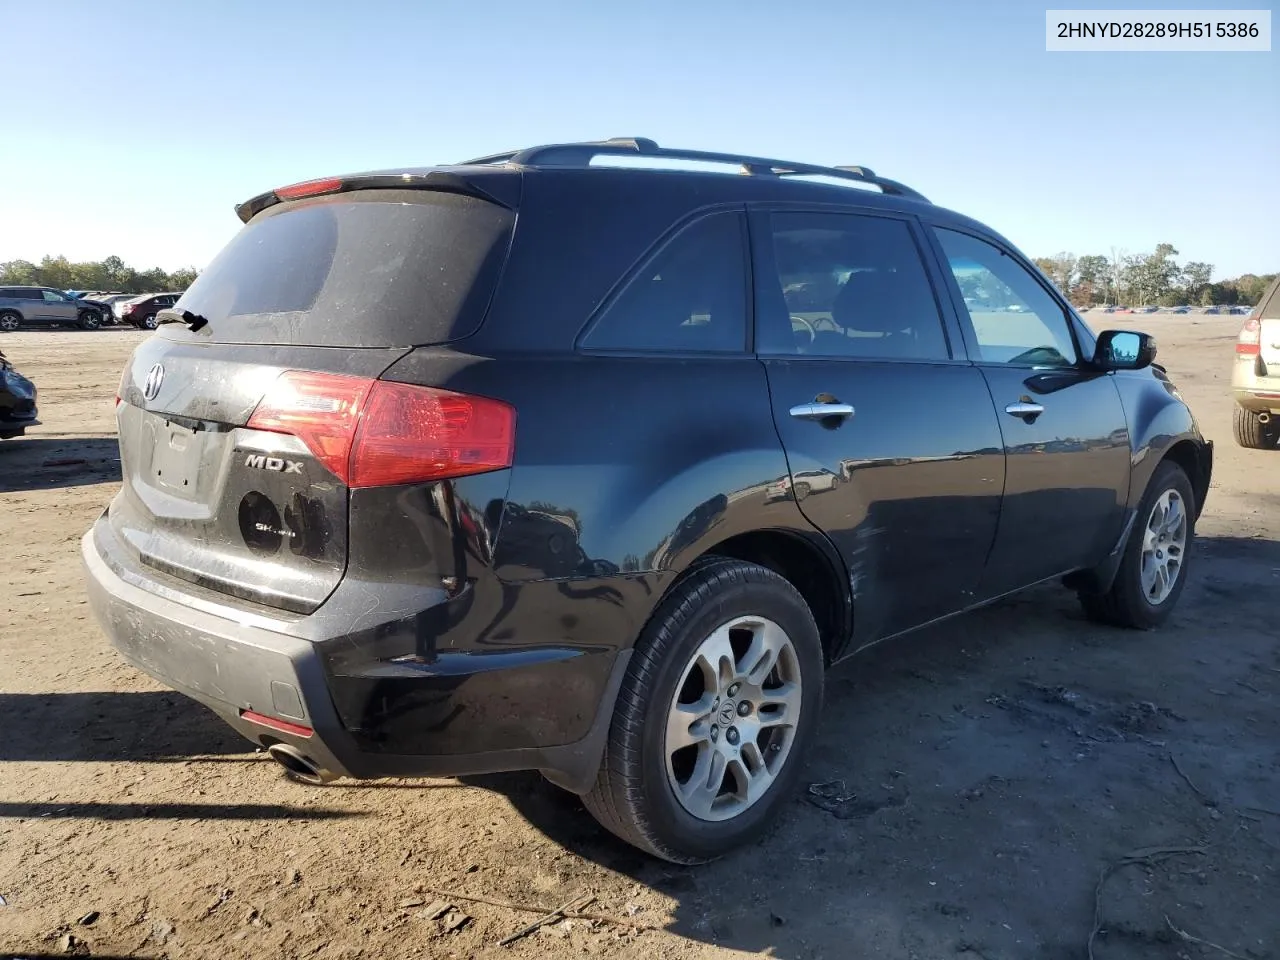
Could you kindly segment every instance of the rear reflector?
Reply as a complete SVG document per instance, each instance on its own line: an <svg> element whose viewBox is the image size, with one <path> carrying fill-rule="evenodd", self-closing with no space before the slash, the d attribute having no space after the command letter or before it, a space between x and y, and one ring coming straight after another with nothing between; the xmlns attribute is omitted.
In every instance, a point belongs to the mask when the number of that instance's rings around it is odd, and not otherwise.
<svg viewBox="0 0 1280 960"><path fill-rule="evenodd" d="M240 714L241 718L255 724L299 737L310 737L314 733L311 728L248 710L242 710Z"/></svg>
<svg viewBox="0 0 1280 960"><path fill-rule="evenodd" d="M266 394L247 424L251 428L294 435L305 443L314 456L349 487L358 488L433 481L510 467L513 460L515 409L501 401L428 387L324 373L286 370Z"/></svg>
<svg viewBox="0 0 1280 960"><path fill-rule="evenodd" d="M1261 325L1257 316L1250 316L1244 323L1239 334L1235 348L1236 354L1247 355L1258 355L1260 351L1260 339Z"/></svg>
<svg viewBox="0 0 1280 960"><path fill-rule="evenodd" d="M294 199L338 191L342 188L343 182L341 178L333 177L307 181L275 189L273 193L282 200Z"/></svg>

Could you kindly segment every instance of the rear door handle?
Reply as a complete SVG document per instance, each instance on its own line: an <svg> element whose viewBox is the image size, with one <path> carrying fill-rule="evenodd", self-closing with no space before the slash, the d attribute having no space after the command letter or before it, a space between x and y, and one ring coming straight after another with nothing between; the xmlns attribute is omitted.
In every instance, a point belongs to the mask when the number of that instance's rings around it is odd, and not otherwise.
<svg viewBox="0 0 1280 960"><path fill-rule="evenodd" d="M1045 412L1042 405L1032 402L1020 401L1006 405L1005 410L1006 414L1023 419L1029 422Z"/></svg>
<svg viewBox="0 0 1280 960"><path fill-rule="evenodd" d="M854 415L855 409L852 405L843 403L820 403L816 402L796 405L790 408L790 415L795 418L807 420L822 420L832 417L837 417L843 419Z"/></svg>

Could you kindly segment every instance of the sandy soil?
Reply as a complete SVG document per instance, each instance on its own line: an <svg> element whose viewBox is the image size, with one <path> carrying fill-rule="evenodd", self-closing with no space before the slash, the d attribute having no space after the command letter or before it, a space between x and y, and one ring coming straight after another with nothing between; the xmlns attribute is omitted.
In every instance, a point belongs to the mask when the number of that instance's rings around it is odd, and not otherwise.
<svg viewBox="0 0 1280 960"><path fill-rule="evenodd" d="M1280 631L1275 627L1280 575L1280 452L1241 451L1230 440L1229 370L1239 317L1124 317L1157 333L1165 361L1218 447L1215 479L1182 609L1169 628L1143 635L1085 623L1067 592L1046 588L881 649L832 673L822 733L804 781L820 785L797 797L770 839L707 868L686 870L651 861L607 837L572 798L528 775L450 781L347 783L319 789L294 784L197 705L162 689L115 657L88 614L81 587L77 539L115 492L119 474L112 419L112 395L124 358L143 333L28 332L4 336L0 348L40 385L43 426L24 439L0 443L0 538L7 560L0 609L0 957L73 953L157 958L575 956L697 958L759 953L784 958L1085 958L1097 914L1096 959L1212 956L1196 937L1248 958L1280 957ZM572 919L502 948L497 943L535 915L438 895L435 888L553 908L588 891L597 911L634 923L638 929ZM431 920L433 902L448 899L461 908Z"/></svg>

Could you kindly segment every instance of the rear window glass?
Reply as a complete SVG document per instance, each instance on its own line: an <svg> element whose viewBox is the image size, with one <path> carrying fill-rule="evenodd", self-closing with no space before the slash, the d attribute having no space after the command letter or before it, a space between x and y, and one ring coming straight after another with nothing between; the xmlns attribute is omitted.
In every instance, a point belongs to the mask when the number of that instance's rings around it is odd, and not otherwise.
<svg viewBox="0 0 1280 960"><path fill-rule="evenodd" d="M1260 301L1259 317L1263 319L1280 319L1280 278L1278 278Z"/></svg>
<svg viewBox="0 0 1280 960"><path fill-rule="evenodd" d="M209 320L200 333L218 341L343 346L391 346L442 343L472 334L481 322L510 239L515 214L486 201L437 191L379 191L358 192L273 207L245 226L180 298L179 307Z"/></svg>

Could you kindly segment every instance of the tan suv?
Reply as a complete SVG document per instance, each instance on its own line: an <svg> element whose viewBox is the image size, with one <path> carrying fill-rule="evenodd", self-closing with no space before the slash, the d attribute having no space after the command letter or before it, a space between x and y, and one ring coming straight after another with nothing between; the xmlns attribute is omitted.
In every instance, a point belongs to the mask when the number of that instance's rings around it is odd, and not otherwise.
<svg viewBox="0 0 1280 960"><path fill-rule="evenodd" d="M1280 436L1280 399L1280 276L1273 283L1247 318L1238 337L1232 383L1236 403L1233 426L1235 439L1242 447L1259 449L1277 447Z"/></svg>

